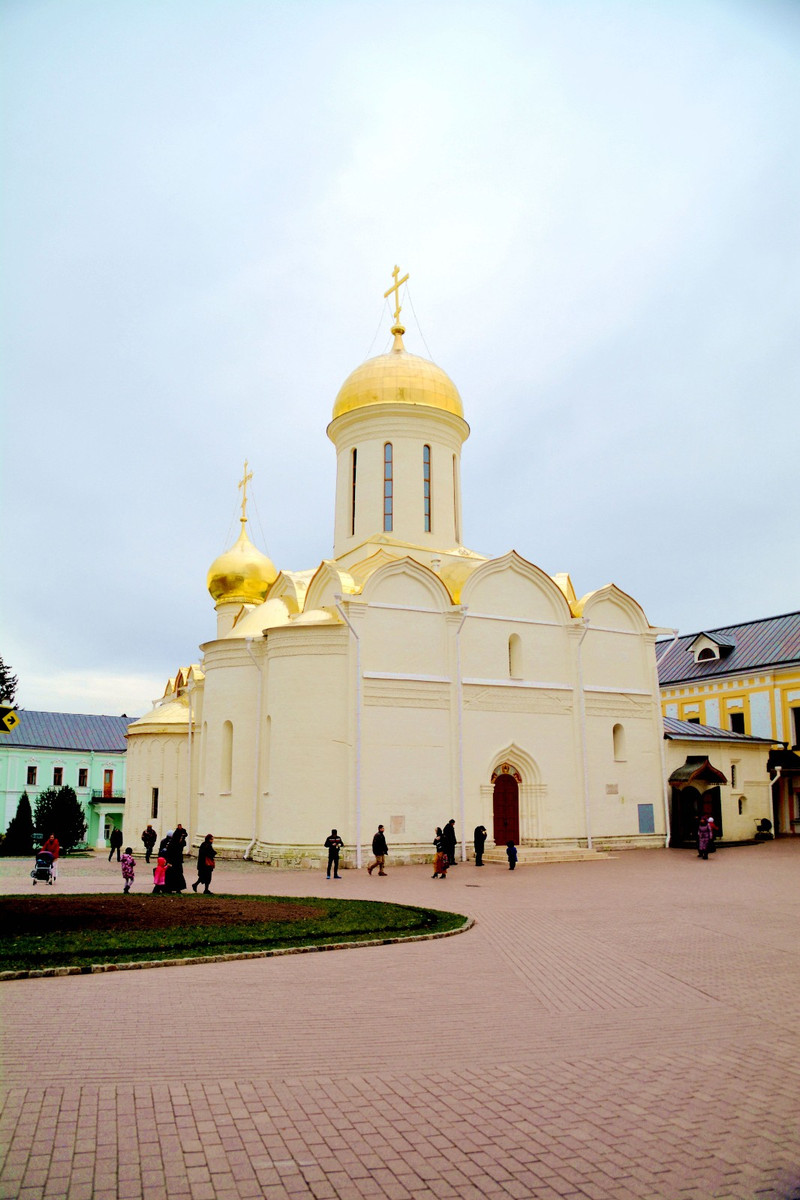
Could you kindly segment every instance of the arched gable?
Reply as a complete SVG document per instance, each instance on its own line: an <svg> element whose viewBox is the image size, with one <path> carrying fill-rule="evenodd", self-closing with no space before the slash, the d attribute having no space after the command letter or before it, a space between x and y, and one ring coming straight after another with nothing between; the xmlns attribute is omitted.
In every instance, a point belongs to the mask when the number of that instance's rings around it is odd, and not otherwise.
<svg viewBox="0 0 800 1200"><path fill-rule="evenodd" d="M287 572L281 571L269 589L266 600L282 599L285 603L289 612L293 614L302 610L308 585L315 572L311 571L297 572Z"/></svg>
<svg viewBox="0 0 800 1200"><path fill-rule="evenodd" d="M641 633L647 632L650 628L646 615L639 604L631 597L612 583L583 596L577 606L576 615L582 616L592 624L603 626L608 628Z"/></svg>
<svg viewBox="0 0 800 1200"><path fill-rule="evenodd" d="M251 637L259 637L266 629L279 627L288 624L290 619L290 609L286 597L271 597L267 600L254 608L243 609L237 617L231 630L226 636L228 640Z"/></svg>
<svg viewBox="0 0 800 1200"><path fill-rule="evenodd" d="M350 573L354 580L363 586L368 578L379 568L397 561L397 556L389 554L384 549L380 549L373 554L350 567Z"/></svg>
<svg viewBox="0 0 800 1200"><path fill-rule="evenodd" d="M541 783L541 771L534 758L513 742L491 758L486 781L490 781L495 773L500 771L503 766L507 764L520 775L522 783L537 785Z"/></svg>
<svg viewBox="0 0 800 1200"><path fill-rule="evenodd" d="M309 583L305 596L303 607L304 612L322 608L334 609L337 595L351 595L359 590L357 584L349 574L338 569L332 560L323 560Z"/></svg>
<svg viewBox="0 0 800 1200"><path fill-rule="evenodd" d="M362 596L365 602L392 604L402 606L428 608L444 611L452 607L450 595L446 587L434 572L410 557L406 557L389 562L371 574L363 589Z"/></svg>
<svg viewBox="0 0 800 1200"><path fill-rule="evenodd" d="M461 592L462 603L474 611L506 616L550 620L567 625L571 621L572 615L569 604L563 592L547 574L512 550L502 557L486 561L474 571Z"/></svg>

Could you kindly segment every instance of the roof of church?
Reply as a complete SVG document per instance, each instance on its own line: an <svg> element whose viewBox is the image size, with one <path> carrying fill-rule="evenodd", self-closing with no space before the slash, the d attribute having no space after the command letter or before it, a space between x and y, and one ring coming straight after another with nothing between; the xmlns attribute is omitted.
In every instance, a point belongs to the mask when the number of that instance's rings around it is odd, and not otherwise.
<svg viewBox="0 0 800 1200"><path fill-rule="evenodd" d="M796 611L782 615L725 627L704 630L679 638L666 652L658 667L659 681L662 686L680 681L710 678L775 666L783 666L800 662L800 612ZM718 659L706 659L696 662L691 648L697 637L703 634L720 645L733 647L729 653ZM656 644L659 652L670 643L663 641Z"/></svg>
<svg viewBox="0 0 800 1200"><path fill-rule="evenodd" d="M695 740L761 744L766 745L774 745L773 740L702 725L673 717L665 716L663 720L664 730L664 737L669 740L695 739Z"/></svg>
<svg viewBox="0 0 800 1200"><path fill-rule="evenodd" d="M136 719L125 715L119 717L89 714L79 714L18 710L19 723L11 733L3 736L0 746L10 746L67 750L125 751L127 747L125 737L127 727Z"/></svg>

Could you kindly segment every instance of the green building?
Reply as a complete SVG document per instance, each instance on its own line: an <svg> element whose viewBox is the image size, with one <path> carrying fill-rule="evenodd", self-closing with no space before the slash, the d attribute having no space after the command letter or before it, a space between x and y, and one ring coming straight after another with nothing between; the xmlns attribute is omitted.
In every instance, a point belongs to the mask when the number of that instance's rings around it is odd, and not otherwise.
<svg viewBox="0 0 800 1200"><path fill-rule="evenodd" d="M74 789L86 815L88 844L99 849L107 846L111 827L123 827L126 792L126 729L134 718L21 710L19 724L11 733L0 736L0 826L4 832L16 812L21 793L27 792L33 809L37 795L48 788L69 785Z"/></svg>

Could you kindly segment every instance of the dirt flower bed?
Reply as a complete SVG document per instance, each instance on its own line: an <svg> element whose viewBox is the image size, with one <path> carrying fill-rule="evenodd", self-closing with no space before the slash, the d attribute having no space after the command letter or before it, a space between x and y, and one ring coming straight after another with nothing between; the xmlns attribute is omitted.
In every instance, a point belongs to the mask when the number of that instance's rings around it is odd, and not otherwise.
<svg viewBox="0 0 800 1200"><path fill-rule="evenodd" d="M39 935L81 930L118 931L167 929L182 925L188 920L194 926L220 926L251 922L294 922L323 917L326 910L321 905L295 904L277 899L265 901L250 898L201 896L196 900L190 896L114 895L67 895L15 896L0 898L0 917L4 938L22 934Z"/></svg>
<svg viewBox="0 0 800 1200"><path fill-rule="evenodd" d="M167 896L108 894L53 895L49 894L0 896L0 972L39 971L62 967L89 969L94 965L146 962L378 940L451 932L465 925L463 915L376 901L248 896Z"/></svg>

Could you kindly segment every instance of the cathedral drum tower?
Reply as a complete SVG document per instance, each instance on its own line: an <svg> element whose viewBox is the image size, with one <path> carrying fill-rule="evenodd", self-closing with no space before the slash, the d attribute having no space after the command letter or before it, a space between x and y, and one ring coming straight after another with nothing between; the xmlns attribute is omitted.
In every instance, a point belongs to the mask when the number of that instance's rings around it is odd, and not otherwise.
<svg viewBox="0 0 800 1200"><path fill-rule="evenodd" d="M328 432L337 454L333 555L313 570L279 570L247 537L247 463L242 482L241 534L209 571L208 584L217 612L216 638L202 645L202 662L175 674L154 710L129 728L130 822L156 822L161 833L181 819L195 846L209 830L222 854L243 855L276 866L318 866L324 837L335 825L346 844L343 866L361 867L378 823L385 826L392 864L429 859L434 827L455 817L462 858L468 854L473 827L485 825L489 834L487 861L511 839L521 846L520 858L586 856L614 846L665 844L661 721L654 649L656 633L635 601L611 584L577 600L568 575L550 576L514 551L489 559L462 545L460 453L469 432L458 390L442 368L405 350L399 298L403 279L394 268L392 348L355 369L338 391Z"/></svg>

